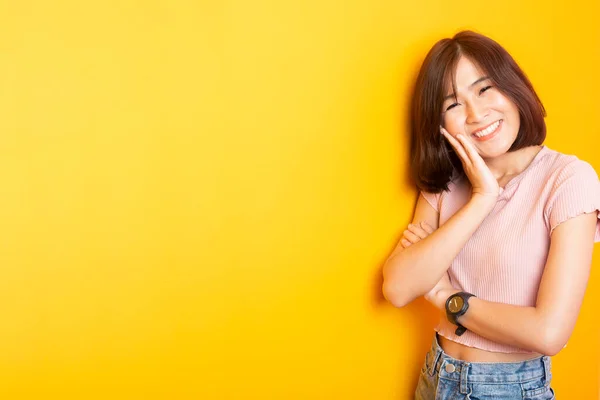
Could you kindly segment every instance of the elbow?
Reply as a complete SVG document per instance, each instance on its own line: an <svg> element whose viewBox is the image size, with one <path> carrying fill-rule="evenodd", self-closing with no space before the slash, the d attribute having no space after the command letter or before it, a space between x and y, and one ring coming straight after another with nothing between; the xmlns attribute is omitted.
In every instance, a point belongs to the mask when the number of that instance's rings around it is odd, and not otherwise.
<svg viewBox="0 0 600 400"><path fill-rule="evenodd" d="M556 356L560 351L566 347L566 340L549 340L546 344L544 354L548 356Z"/></svg>
<svg viewBox="0 0 600 400"><path fill-rule="evenodd" d="M401 308L409 304L415 299L424 293L419 292L419 282L410 271L411 269L406 262L400 259L397 255L392 264L389 258L383 268L383 280L382 291L384 298L397 308Z"/></svg>
<svg viewBox="0 0 600 400"><path fill-rule="evenodd" d="M405 306L410 302L406 297L403 290L396 284L392 282L388 281L384 281L383 285L382 290L383 295L387 301L389 301L394 307L401 308Z"/></svg>
<svg viewBox="0 0 600 400"><path fill-rule="evenodd" d="M551 357L557 355L565 346L566 348L566 344L565 344L546 343L544 347L540 352L545 355Z"/></svg>
<svg viewBox="0 0 600 400"><path fill-rule="evenodd" d="M539 349L539 352L547 356L556 356L561 350L565 348L567 343L568 339L567 335L561 331L560 327L555 324L547 324L543 330L542 340L540 341L541 345L541 349Z"/></svg>

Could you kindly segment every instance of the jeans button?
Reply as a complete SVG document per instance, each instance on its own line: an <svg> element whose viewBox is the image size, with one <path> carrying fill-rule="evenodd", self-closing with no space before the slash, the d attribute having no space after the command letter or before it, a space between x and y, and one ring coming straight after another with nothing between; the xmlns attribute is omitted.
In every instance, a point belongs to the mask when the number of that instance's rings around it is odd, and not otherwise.
<svg viewBox="0 0 600 400"><path fill-rule="evenodd" d="M455 366L452 364L446 364L445 368L446 372L451 373L455 371Z"/></svg>

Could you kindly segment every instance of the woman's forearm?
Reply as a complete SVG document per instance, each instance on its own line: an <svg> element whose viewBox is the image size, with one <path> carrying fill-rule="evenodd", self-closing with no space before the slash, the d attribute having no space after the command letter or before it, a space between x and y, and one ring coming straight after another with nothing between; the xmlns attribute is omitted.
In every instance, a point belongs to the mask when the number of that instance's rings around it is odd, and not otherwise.
<svg viewBox="0 0 600 400"><path fill-rule="evenodd" d="M384 282L383 291L386 298L397 307L401 307L411 302L416 298L429 292L440 280L451 264L454 259L491 210L496 202L494 198L478 195L474 195L468 203L455 214L444 224L424 239L390 256L383 267Z"/></svg>
<svg viewBox="0 0 600 400"><path fill-rule="evenodd" d="M495 342L513 346L551 356L555 355L564 347L565 343L555 343L548 339L548 321L541 314L536 307L526 307L488 301L472 296L469 300L469 307L466 313L458 318L458 322L473 332ZM445 310L445 303L447 298L459 290L450 290L444 289L437 293L434 305L441 310Z"/></svg>

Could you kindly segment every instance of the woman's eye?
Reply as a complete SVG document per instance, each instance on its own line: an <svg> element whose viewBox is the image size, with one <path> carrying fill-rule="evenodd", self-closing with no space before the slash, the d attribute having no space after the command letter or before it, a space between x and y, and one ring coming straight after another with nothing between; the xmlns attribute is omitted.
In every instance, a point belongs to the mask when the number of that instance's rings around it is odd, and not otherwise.
<svg viewBox="0 0 600 400"><path fill-rule="evenodd" d="M446 108L446 111L448 111L455 107L459 105L458 103L454 103L450 105Z"/></svg>
<svg viewBox="0 0 600 400"><path fill-rule="evenodd" d="M491 86L487 86L483 88L482 88L479 93L480 95L482 94L489 89L493 87Z"/></svg>

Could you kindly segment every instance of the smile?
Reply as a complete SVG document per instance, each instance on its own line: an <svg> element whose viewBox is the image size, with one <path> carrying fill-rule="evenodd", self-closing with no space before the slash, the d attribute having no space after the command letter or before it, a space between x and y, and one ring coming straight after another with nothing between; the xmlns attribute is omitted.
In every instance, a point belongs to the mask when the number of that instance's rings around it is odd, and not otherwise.
<svg viewBox="0 0 600 400"><path fill-rule="evenodd" d="M476 131L471 134L474 136L478 139L483 139L483 138L487 139L497 131L501 124L503 120L498 120L487 127L483 129Z"/></svg>

